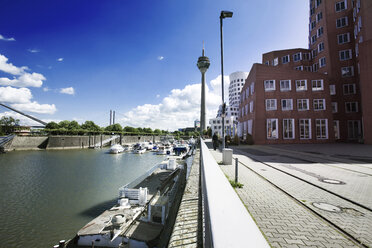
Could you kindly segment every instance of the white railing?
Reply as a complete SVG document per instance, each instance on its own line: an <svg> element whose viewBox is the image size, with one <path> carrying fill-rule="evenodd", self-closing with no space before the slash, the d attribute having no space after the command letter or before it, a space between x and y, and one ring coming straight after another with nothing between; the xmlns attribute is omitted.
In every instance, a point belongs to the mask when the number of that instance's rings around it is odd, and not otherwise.
<svg viewBox="0 0 372 248"><path fill-rule="evenodd" d="M13 135L3 136L5 137L0 137L0 147L4 145L15 137L17 135L11 134Z"/></svg>
<svg viewBox="0 0 372 248"><path fill-rule="evenodd" d="M201 140L201 183L203 199L204 223L204 247L219 247L228 248L242 247L269 248L269 245L245 207L214 159L203 140Z"/></svg>

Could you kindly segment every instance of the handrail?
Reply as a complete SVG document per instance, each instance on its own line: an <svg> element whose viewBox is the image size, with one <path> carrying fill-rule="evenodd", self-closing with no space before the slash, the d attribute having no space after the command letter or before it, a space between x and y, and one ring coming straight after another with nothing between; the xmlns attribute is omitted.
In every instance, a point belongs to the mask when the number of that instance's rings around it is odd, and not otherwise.
<svg viewBox="0 0 372 248"><path fill-rule="evenodd" d="M11 135L10 135L3 137L0 141L0 147L4 145L11 140L17 135L13 134Z"/></svg>
<svg viewBox="0 0 372 248"><path fill-rule="evenodd" d="M214 159L203 140L201 140L201 183L203 199L204 223L204 247L227 247L231 248L240 247L249 247L268 248L270 247L263 235L250 215Z"/></svg>

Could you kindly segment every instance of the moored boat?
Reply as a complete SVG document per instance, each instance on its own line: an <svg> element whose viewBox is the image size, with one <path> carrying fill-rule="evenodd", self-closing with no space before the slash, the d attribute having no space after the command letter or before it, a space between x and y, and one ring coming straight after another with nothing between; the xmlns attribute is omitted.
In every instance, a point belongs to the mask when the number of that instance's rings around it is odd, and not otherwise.
<svg viewBox="0 0 372 248"><path fill-rule="evenodd" d="M124 150L124 148L119 144L115 144L111 146L109 150L109 153L114 154L122 153Z"/></svg>

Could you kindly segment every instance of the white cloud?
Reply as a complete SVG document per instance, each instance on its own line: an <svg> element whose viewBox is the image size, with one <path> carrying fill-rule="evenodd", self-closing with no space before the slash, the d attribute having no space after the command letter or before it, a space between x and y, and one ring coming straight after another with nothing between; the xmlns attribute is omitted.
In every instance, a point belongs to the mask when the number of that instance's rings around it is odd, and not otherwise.
<svg viewBox="0 0 372 248"><path fill-rule="evenodd" d="M157 128L165 130L176 130L183 127L193 126L194 120L196 119L200 119L200 106L201 84L191 84L186 86L182 89L173 89L168 96L165 97L160 104L155 105L151 104L145 104L134 108L124 114L124 118L119 120L124 126L145 127ZM206 86L206 104L207 120L214 117L217 113L218 106L221 104L221 94L220 81L221 77L220 76L210 82L210 87ZM227 87L229 82L228 76L225 76Z"/></svg>
<svg viewBox="0 0 372 248"><path fill-rule="evenodd" d="M0 40L9 41L14 41L16 40L12 37L10 38L6 38L0 34Z"/></svg>
<svg viewBox="0 0 372 248"><path fill-rule="evenodd" d="M75 91L73 87L69 87L67 88L62 88L60 89L60 93L65 94L74 95L75 93Z"/></svg>
<svg viewBox="0 0 372 248"><path fill-rule="evenodd" d="M30 90L26 88L14 88L9 86L7 87L0 87L0 102L15 103L28 103L32 99L32 95Z"/></svg>
<svg viewBox="0 0 372 248"><path fill-rule="evenodd" d="M40 104L35 101L33 102L23 103L11 104L11 107L21 111L26 111L43 114L54 114L56 111L57 110L54 104Z"/></svg>
<svg viewBox="0 0 372 248"><path fill-rule="evenodd" d="M37 49L36 49L28 49L28 51L32 53L37 53L41 51Z"/></svg>
<svg viewBox="0 0 372 248"><path fill-rule="evenodd" d="M51 90L47 87L44 87L43 90L45 92L47 92Z"/></svg>
<svg viewBox="0 0 372 248"><path fill-rule="evenodd" d="M162 56L158 56L157 59L161 61L162 60L165 58Z"/></svg>
<svg viewBox="0 0 372 248"><path fill-rule="evenodd" d="M57 61L62 62L64 59L65 58L58 58Z"/></svg>
<svg viewBox="0 0 372 248"><path fill-rule="evenodd" d="M8 63L8 58L1 54L0 55L0 71L14 75L19 75L25 72L25 70L28 70L28 67L17 67L12 64L13 63Z"/></svg>
<svg viewBox="0 0 372 248"><path fill-rule="evenodd" d="M158 94L157 93L156 98L159 98L161 96Z"/></svg>

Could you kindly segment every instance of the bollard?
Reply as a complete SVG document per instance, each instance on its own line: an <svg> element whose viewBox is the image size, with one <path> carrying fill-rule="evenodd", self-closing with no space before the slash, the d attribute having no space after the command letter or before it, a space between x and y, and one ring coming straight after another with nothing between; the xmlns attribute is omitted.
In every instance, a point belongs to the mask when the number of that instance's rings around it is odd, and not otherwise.
<svg viewBox="0 0 372 248"><path fill-rule="evenodd" d="M65 242L66 244L65 240L60 240L59 243L59 248L64 248L65 246Z"/></svg>
<svg viewBox="0 0 372 248"><path fill-rule="evenodd" d="M236 158L235 161L235 182L238 183L238 158Z"/></svg>

